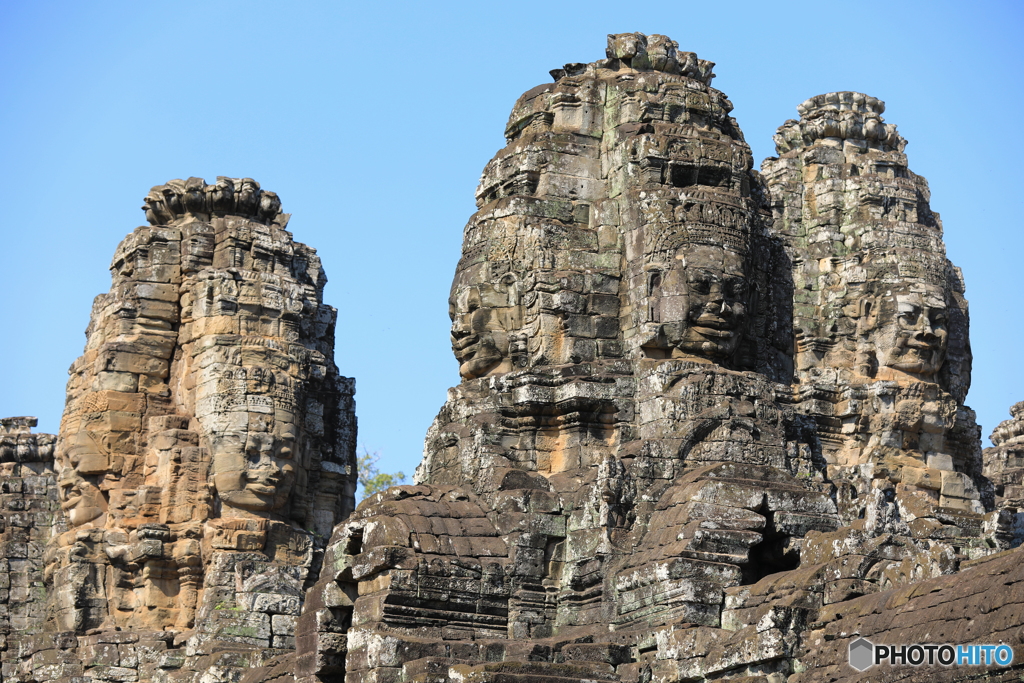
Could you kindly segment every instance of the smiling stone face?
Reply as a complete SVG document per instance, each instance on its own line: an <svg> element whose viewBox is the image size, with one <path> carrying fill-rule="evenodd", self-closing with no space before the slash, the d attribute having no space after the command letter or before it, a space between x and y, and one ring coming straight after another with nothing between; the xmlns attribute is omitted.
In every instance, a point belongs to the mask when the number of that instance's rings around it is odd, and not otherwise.
<svg viewBox="0 0 1024 683"><path fill-rule="evenodd" d="M222 504L222 516L245 516L249 513L284 512L298 479L303 478L297 471L303 466L296 457L297 443L300 437L295 407L299 396L304 394L301 380L269 367L228 363L212 363L198 374L198 418L211 450L211 477ZM274 355L280 366L288 359Z"/></svg>
<svg viewBox="0 0 1024 683"><path fill-rule="evenodd" d="M61 507L67 516L71 527L79 527L99 519L106 513L107 503L99 488L92 482L80 476L72 468L65 468L61 473L58 483Z"/></svg>
<svg viewBox="0 0 1024 683"><path fill-rule="evenodd" d="M651 338L643 345L647 354L657 358L659 352L671 357L697 356L717 361L732 361L744 337L748 310L750 306L745 257L741 253L718 246L702 244L683 244L675 253L671 263L651 268L648 275L648 298Z"/></svg>
<svg viewBox="0 0 1024 683"><path fill-rule="evenodd" d="M747 314L747 285L743 257L733 251L714 246L702 245L688 245L680 250L676 257L680 262L684 272L686 299L684 326L674 346L686 353L717 359L731 358L738 348Z"/></svg>
<svg viewBox="0 0 1024 683"><path fill-rule="evenodd" d="M472 379L483 376L497 369L504 359L500 347L507 348L507 334L495 309L481 307L480 287L473 287L463 290L450 304L450 316L452 320L451 338L453 351L459 363L459 374L466 379Z"/></svg>
<svg viewBox="0 0 1024 683"><path fill-rule="evenodd" d="M296 465L292 458L292 446L295 442L293 425L275 425L275 433L252 432L244 435L240 434L217 435L210 438L213 450L212 469L214 484L225 509L265 512L279 510L286 505L293 489L296 477Z"/></svg>
<svg viewBox="0 0 1024 683"><path fill-rule="evenodd" d="M905 288L883 301L882 313L888 313L877 334L877 343L882 351L881 362L886 366L921 375L933 375L939 370L945 360L948 341L947 318L947 308L942 291L937 288L928 288L921 291L915 291Z"/></svg>
<svg viewBox="0 0 1024 683"><path fill-rule="evenodd" d="M449 314L452 321L451 336L452 349L459 363L459 372L463 379L473 379L511 370L513 365L511 356L516 353L517 331L521 327L522 313L520 309L517 282L513 276L507 275L497 282L463 285L458 274L449 303Z"/></svg>

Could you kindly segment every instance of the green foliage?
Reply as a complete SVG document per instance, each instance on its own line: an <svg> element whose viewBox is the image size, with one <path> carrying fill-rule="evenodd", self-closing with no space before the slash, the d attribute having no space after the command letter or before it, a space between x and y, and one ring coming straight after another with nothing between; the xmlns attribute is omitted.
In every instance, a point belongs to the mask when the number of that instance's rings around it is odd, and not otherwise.
<svg viewBox="0 0 1024 683"><path fill-rule="evenodd" d="M357 455L358 482L362 490L361 500L374 494L405 482L406 476L402 471L391 474L379 471L377 464L380 459L379 451L370 452L364 445L361 453Z"/></svg>

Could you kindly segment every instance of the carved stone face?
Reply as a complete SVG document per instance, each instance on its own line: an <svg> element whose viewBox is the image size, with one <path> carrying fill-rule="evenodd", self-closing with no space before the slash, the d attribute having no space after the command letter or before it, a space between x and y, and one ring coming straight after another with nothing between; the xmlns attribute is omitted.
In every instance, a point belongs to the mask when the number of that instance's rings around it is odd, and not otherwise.
<svg viewBox="0 0 1024 683"><path fill-rule="evenodd" d="M98 437L85 429L81 429L69 438L61 458L63 466L58 481L58 493L62 508L67 515L70 525L74 527L89 523L103 515L107 510L106 498L94 482L111 473L110 455L102 437Z"/></svg>
<svg viewBox="0 0 1024 683"><path fill-rule="evenodd" d="M61 505L72 527L78 527L93 521L105 514L107 510L106 500L101 491L91 482L80 476L72 468L65 468L61 472L58 482Z"/></svg>
<svg viewBox="0 0 1024 683"><path fill-rule="evenodd" d="M211 438L213 453L212 470L215 487L225 509L223 516L231 516L226 509L232 508L254 512L269 512L282 509L288 502L296 480L296 464L293 460L296 433L294 425L276 425L273 433L249 432L242 441L242 434L217 435Z"/></svg>
<svg viewBox="0 0 1024 683"><path fill-rule="evenodd" d="M74 472L81 476L102 475L110 471L110 461L107 453L95 436L83 428L69 440L67 451L67 458Z"/></svg>
<svg viewBox="0 0 1024 683"><path fill-rule="evenodd" d="M166 224L173 220L173 216L167 209L163 196L155 191L152 191L144 200L143 208L148 222L153 225L159 225Z"/></svg>
<svg viewBox="0 0 1024 683"><path fill-rule="evenodd" d="M896 290L883 301L876 338L880 364L915 374L930 375L938 371L945 360L948 343L947 308L941 289L929 287L923 291L910 291L909 287Z"/></svg>
<svg viewBox="0 0 1024 683"><path fill-rule="evenodd" d="M258 184L253 179L245 178L236 186L236 209L239 214L244 215L253 215L257 207L257 203L259 200L258 194L260 189Z"/></svg>
<svg viewBox="0 0 1024 683"><path fill-rule="evenodd" d="M266 367L214 364L202 376L206 391L220 391L223 395L214 401L202 401L197 404L197 417L207 437L211 455L211 477L221 502L223 517L239 516L238 511L261 513L282 512L288 504L302 464L297 457L297 443L299 436L296 417L292 409L294 396L293 379Z"/></svg>
<svg viewBox="0 0 1024 683"><path fill-rule="evenodd" d="M736 252L716 246L696 244L681 246L676 255L679 267L672 268L666 276L666 285L674 289L676 295L662 306L662 328L669 345L684 353L719 360L731 358L742 340L747 312L748 296L744 257Z"/></svg>
<svg viewBox="0 0 1024 683"><path fill-rule="evenodd" d="M635 33L626 33L622 34L609 34L606 53L609 58L630 59L645 52L647 45L647 38L643 34Z"/></svg>
<svg viewBox="0 0 1024 683"><path fill-rule="evenodd" d="M520 315L514 283L505 282L496 286L488 284L457 288L449 302L449 313L452 321L451 338L453 351L460 365L460 375L465 379L472 379L512 369L509 359L510 342L519 326Z"/></svg>
<svg viewBox="0 0 1024 683"><path fill-rule="evenodd" d="M259 207L260 216L268 219L272 219L279 213L281 204L279 199L276 193L264 191L260 197L260 209Z"/></svg>

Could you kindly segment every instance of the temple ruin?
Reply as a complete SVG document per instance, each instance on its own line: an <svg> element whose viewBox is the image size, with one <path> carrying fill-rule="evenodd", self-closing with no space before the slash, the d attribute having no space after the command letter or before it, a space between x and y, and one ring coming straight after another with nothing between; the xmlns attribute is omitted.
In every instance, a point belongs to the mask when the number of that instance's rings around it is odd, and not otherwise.
<svg viewBox="0 0 1024 683"><path fill-rule="evenodd" d="M714 66L662 35L610 34L604 60L566 64L514 103L501 149L483 170L448 300L459 380L429 429L414 484L374 494L356 507L354 380L340 376L333 360L336 310L323 302L326 276L314 249L293 240L279 198L251 179L172 180L144 198L147 222L124 239L113 257L111 290L95 299L83 355L72 364L59 435L31 434L34 417L0 420L0 597L1 681L120 681L360 683L785 682L867 680L1017 680L1024 669L1024 650L1007 666L850 666L857 643L1007 644L1017 652L1024 640L1024 446L1024 404L1016 404L984 453L974 412L964 403L972 379L968 307L962 273L948 259L927 182L910 169L904 141L877 98L849 91L812 96L775 134L777 155L756 165L725 94L711 86Z"/></svg>

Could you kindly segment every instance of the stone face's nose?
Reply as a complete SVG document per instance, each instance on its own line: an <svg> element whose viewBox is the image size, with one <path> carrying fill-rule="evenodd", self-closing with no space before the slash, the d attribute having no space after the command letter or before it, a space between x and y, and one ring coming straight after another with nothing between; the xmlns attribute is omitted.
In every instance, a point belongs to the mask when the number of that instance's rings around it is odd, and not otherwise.
<svg viewBox="0 0 1024 683"><path fill-rule="evenodd" d="M476 324L472 313L462 316L457 316L453 321L450 335L453 345L460 347L465 345L469 340L468 338L474 335Z"/></svg>

